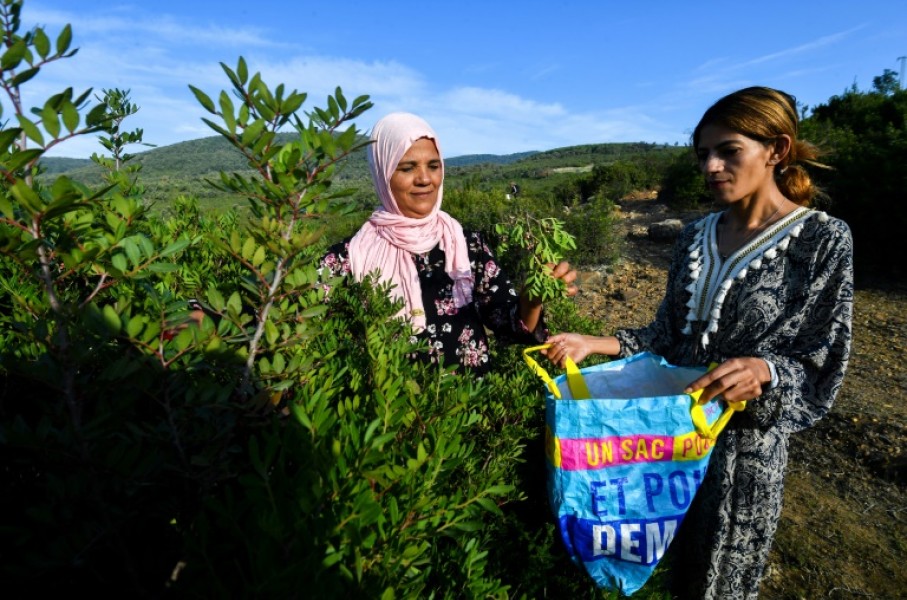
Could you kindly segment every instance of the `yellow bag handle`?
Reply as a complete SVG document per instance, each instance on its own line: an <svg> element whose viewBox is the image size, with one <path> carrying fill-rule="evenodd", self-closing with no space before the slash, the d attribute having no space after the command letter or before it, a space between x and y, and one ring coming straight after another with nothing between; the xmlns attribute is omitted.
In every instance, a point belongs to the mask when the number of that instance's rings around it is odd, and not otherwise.
<svg viewBox="0 0 907 600"><path fill-rule="evenodd" d="M567 380L568 386L574 399L590 399L591 395L583 377L579 369L573 360L568 356L565 362ZM555 398L561 399L561 393L554 381L543 367L534 359L529 354L533 352L545 349L550 348L552 344L544 344L525 348L523 352L524 360L533 372L542 379Z"/></svg>
<svg viewBox="0 0 907 600"><path fill-rule="evenodd" d="M698 404L697 398L701 394L702 390L697 390L689 395L694 398L691 410L691 417L695 428L697 432L701 437L713 440L717 438L735 412L743 411L746 406L746 401L734 402L726 402L727 408L715 422L710 427L707 422L702 406Z"/></svg>
<svg viewBox="0 0 907 600"><path fill-rule="evenodd" d="M693 402L690 410L692 422L697 433L702 437L713 440L721 433L735 412L744 410L746 406L746 401L734 402L726 402L727 408L714 424L709 425L702 407L698 402L703 390L699 389L688 394ZM523 352L524 360L533 372L542 379L554 397L558 399L562 398L560 391L554 381L548 373L536 360L531 357L530 353L549 348L552 344L544 344L525 348ZM579 369L573 360L568 356L565 362L567 380L573 399L590 399L591 395ZM712 363L708 369L710 371L719 365Z"/></svg>
<svg viewBox="0 0 907 600"><path fill-rule="evenodd" d="M725 427L734 413L746 409L746 401L732 402L725 401L727 408L711 426L707 423L704 411L699 402L703 390L699 389L687 394L692 398L691 416L694 427L698 434L702 437L712 440L716 439L721 432ZM718 366L718 363L711 363L708 368L709 372Z"/></svg>

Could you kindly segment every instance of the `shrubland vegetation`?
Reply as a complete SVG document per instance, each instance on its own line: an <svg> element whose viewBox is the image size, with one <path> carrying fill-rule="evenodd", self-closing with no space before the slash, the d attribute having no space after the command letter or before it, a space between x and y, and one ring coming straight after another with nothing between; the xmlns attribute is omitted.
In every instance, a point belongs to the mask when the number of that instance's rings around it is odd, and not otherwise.
<svg viewBox="0 0 907 600"><path fill-rule="evenodd" d="M48 62L73 58L71 29L22 28L22 0L0 0L4 43L0 63L0 86L5 94L0 135L0 415L3 580L13 589L27 583L34 592L82 589L152 595L323 597L606 597L593 589L560 551L544 492L542 394L513 348L495 348L496 372L479 381L410 359L419 351L383 290L370 284L337 286L327 304L314 265L325 245L353 233L371 209L361 132L351 123L371 106L366 96L348 100L339 88L318 107L308 107L305 93L266 83L240 58L234 68L223 64L227 91L193 90L217 136L178 145L178 159L160 149L130 155L126 150L153 139L153 132L128 131L128 117L139 109L126 90L61 91L33 109L20 104L21 90ZM468 227L484 230L503 244L502 260L516 277L537 286L537 260L566 256L581 264L605 264L620 255L611 224L614 202L631 191L661 187L683 203L698 201L686 148L605 144L534 153L510 162L449 165L444 206ZM857 206L858 173L847 159L863 141L850 132L871 126L903 147L904 93L887 88L865 94L852 90L816 109L810 122L837 144L837 171L848 178L827 184ZM101 132L102 148L89 166L43 159L46 152L74 136ZM598 332L603 326L579 316L570 302L554 298L546 307L552 329ZM511 179L523 186L517 199L504 197ZM658 576L640 597L661 597ZM201 301L205 317L190 314L189 297ZM860 111L874 112L871 124L857 120ZM584 172L557 172L565 166L589 166Z"/></svg>

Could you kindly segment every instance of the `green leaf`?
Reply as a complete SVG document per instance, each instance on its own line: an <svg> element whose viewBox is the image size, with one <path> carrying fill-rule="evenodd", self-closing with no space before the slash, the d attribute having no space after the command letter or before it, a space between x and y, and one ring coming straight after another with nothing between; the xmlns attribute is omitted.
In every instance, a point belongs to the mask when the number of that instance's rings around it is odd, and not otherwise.
<svg viewBox="0 0 907 600"><path fill-rule="evenodd" d="M7 71L15 69L20 64L26 53L27 47L23 39L19 39L12 44L0 57L0 70Z"/></svg>
<svg viewBox="0 0 907 600"><path fill-rule="evenodd" d="M16 115L20 125L28 138L32 140L40 146L44 147L44 139L42 134L36 125L31 120L20 114Z"/></svg>
<svg viewBox="0 0 907 600"><path fill-rule="evenodd" d="M78 127L79 121L79 116L78 111L73 103L69 102L64 102L61 110L62 120L69 133L72 133Z"/></svg>
<svg viewBox="0 0 907 600"><path fill-rule="evenodd" d="M496 485L488 488L483 491L487 494L494 495L504 495L509 493L515 489L513 485Z"/></svg>
<svg viewBox="0 0 907 600"><path fill-rule="evenodd" d="M236 74L240 83L245 84L248 79L248 70L246 62L244 58L241 55L238 60L237 69Z"/></svg>
<svg viewBox="0 0 907 600"><path fill-rule="evenodd" d="M162 258L166 257L181 251L191 244L191 240L186 239L182 239L171 243L160 252L159 257Z"/></svg>
<svg viewBox="0 0 907 600"><path fill-rule="evenodd" d="M476 498L476 502L488 511L494 514L499 515L503 514L501 510L494 501L488 498L484 497Z"/></svg>
<svg viewBox="0 0 907 600"><path fill-rule="evenodd" d="M240 296L238 292L234 292L230 297L227 303L227 309L232 311L237 314L241 313L242 309L242 304Z"/></svg>
<svg viewBox="0 0 907 600"><path fill-rule="evenodd" d="M315 318L320 316L324 314L328 309L328 305L320 304L304 309L300 315L303 318Z"/></svg>
<svg viewBox="0 0 907 600"><path fill-rule="evenodd" d="M177 264L166 262L153 262L146 267L150 272L163 274L175 272L180 270L180 266Z"/></svg>
<svg viewBox="0 0 907 600"><path fill-rule="evenodd" d="M286 367L285 359L281 353L277 352L273 356L272 364L274 371L278 374L283 373Z"/></svg>
<svg viewBox="0 0 907 600"><path fill-rule="evenodd" d="M279 337L279 332L275 324L271 320L265 321L265 335L267 340L269 344L273 345L277 341Z"/></svg>
<svg viewBox="0 0 907 600"><path fill-rule="evenodd" d="M33 44L41 59L46 59L50 51L50 40L42 28L36 28L33 37Z"/></svg>
<svg viewBox="0 0 907 600"><path fill-rule="evenodd" d="M0 214L9 219L15 219L15 212L13 207L7 195L3 194L4 195L0 195Z"/></svg>
<svg viewBox="0 0 907 600"><path fill-rule="evenodd" d="M12 78L11 83L14 86L20 86L34 77L39 71L39 67L34 67L25 70L17 74Z"/></svg>
<svg viewBox="0 0 907 600"><path fill-rule="evenodd" d="M111 261L112 265L118 270L122 273L128 272L128 263L126 258L124 254L120 253L117 253L112 256Z"/></svg>
<svg viewBox="0 0 907 600"><path fill-rule="evenodd" d="M246 127L241 136L241 140L244 145L249 145L259 137L264 130L265 126L265 121L261 119L258 119L251 123Z"/></svg>
<svg viewBox="0 0 907 600"><path fill-rule="evenodd" d="M217 114L214 102L211 100L212 99L199 89L189 84L190 91L191 90L200 104L209 112L213 114Z"/></svg>
<svg viewBox="0 0 907 600"><path fill-rule="evenodd" d="M251 261L254 266L260 266L264 261L266 257L266 251L263 246L259 246L252 257Z"/></svg>
<svg viewBox="0 0 907 600"><path fill-rule="evenodd" d="M72 33L71 24L66 24L58 36L56 42L56 49L57 55L62 55L68 50L72 39Z"/></svg>
<svg viewBox="0 0 907 600"><path fill-rule="evenodd" d="M18 180L10 190L14 198L24 207L32 213L37 213L42 211L44 207L40 198L36 192L22 180Z"/></svg>
<svg viewBox="0 0 907 600"><path fill-rule="evenodd" d="M90 110L86 116L85 121L86 126L91 127L96 127L103 124L108 120L107 113L107 108L105 104L101 103L96 105Z"/></svg>
<svg viewBox="0 0 907 600"><path fill-rule="evenodd" d="M0 152L3 152L11 146L16 140L22 131L21 128L11 128L0 130Z"/></svg>
<svg viewBox="0 0 907 600"><path fill-rule="evenodd" d="M142 257L140 249L133 239L127 238L122 241L121 245L130 261L134 267L138 267L142 261Z"/></svg>
<svg viewBox="0 0 907 600"><path fill-rule="evenodd" d="M250 237L245 240L242 248L241 255L243 259L247 260L251 260L256 248L255 240Z"/></svg>
<svg viewBox="0 0 907 600"><path fill-rule="evenodd" d="M330 567L338 562L343 559L343 555L339 552L335 552L325 557L322 563L323 567Z"/></svg>
<svg viewBox="0 0 907 600"><path fill-rule="evenodd" d="M227 129L231 134L235 134L236 130L236 121L234 113L235 111L233 103L228 94L224 91L222 91L219 97L221 116L223 119Z"/></svg>
<svg viewBox="0 0 907 600"><path fill-rule="evenodd" d="M110 305L105 305L102 310L103 320L111 334L118 334L122 327L122 321L114 308Z"/></svg>
<svg viewBox="0 0 907 600"><path fill-rule="evenodd" d="M42 108L41 115L42 123L46 131L55 139L59 136L60 130L60 124L58 115L49 102Z"/></svg>
<svg viewBox="0 0 907 600"><path fill-rule="evenodd" d="M134 315L129 321L126 327L126 331L127 335L131 338L136 338L144 327L144 317L141 315Z"/></svg>
<svg viewBox="0 0 907 600"><path fill-rule="evenodd" d="M209 287L206 294L206 298L209 304L215 311L220 312L224 310L225 306L225 301L220 291L213 287Z"/></svg>

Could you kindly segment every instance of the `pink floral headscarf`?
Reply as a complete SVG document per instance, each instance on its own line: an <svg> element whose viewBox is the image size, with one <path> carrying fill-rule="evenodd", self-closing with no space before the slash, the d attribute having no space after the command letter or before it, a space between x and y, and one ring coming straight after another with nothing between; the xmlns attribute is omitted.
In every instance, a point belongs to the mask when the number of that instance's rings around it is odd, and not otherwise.
<svg viewBox="0 0 907 600"><path fill-rule="evenodd" d="M402 297L405 305L399 316L410 318L417 332L425 328L426 320L418 274L412 254L425 254L439 244L446 257L445 270L454 282L453 294L455 306L459 308L471 302L474 282L467 251L467 245L461 225L447 213L440 210L443 194L443 182L438 191L438 200L431 214L421 219L410 218L402 214L391 191L390 180L403 156L418 139L427 138L433 141L440 156L441 151L436 134L426 122L418 116L407 113L391 113L378 121L372 132L368 155L371 175L382 206L376 209L350 242L349 249L352 275L359 281L377 269L380 282L391 282L395 286L391 293L396 297Z"/></svg>

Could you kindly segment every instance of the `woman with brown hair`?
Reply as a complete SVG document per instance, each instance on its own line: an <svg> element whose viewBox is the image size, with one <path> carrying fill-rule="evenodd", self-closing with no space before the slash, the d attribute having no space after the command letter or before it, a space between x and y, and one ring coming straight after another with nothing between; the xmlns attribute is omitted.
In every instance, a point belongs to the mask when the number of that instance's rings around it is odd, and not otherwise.
<svg viewBox="0 0 907 600"><path fill-rule="evenodd" d="M746 409L734 417L714 448L706 477L671 549L673 586L681 598L755 598L780 515L789 435L812 425L829 410L843 382L850 349L853 300L852 241L847 224L809 207L818 192L803 165L815 164L816 148L798 138L798 115L794 97L767 87L750 87L725 96L707 110L694 131L692 141L702 172L715 199L726 207L687 226L677 241L663 301L652 324L638 329L623 329L608 337L561 334L552 337L548 358L561 365L568 355L576 362L593 353L626 356L648 350L679 366L717 364L716 369L689 383L687 392L703 388L701 403L720 395L727 402L748 401Z"/></svg>

